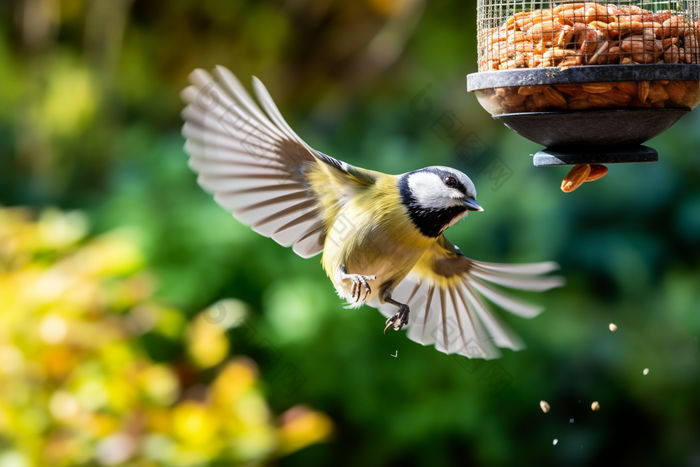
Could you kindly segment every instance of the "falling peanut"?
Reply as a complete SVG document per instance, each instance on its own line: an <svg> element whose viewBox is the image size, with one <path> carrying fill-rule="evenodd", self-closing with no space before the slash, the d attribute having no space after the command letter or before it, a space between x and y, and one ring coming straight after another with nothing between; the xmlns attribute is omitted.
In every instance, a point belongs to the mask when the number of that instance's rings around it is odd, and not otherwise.
<svg viewBox="0 0 700 467"><path fill-rule="evenodd" d="M598 164L590 164L590 172L584 182L589 182L597 180L605 176L608 172L608 167L604 165Z"/></svg>
<svg viewBox="0 0 700 467"><path fill-rule="evenodd" d="M550 406L546 401L542 400L541 402L540 400L540 406L543 412L546 413L550 410Z"/></svg>
<svg viewBox="0 0 700 467"><path fill-rule="evenodd" d="M591 166L588 164L580 164L572 168L562 182L561 186L561 190L567 193L571 192L577 189L581 184L585 182L591 171Z"/></svg>

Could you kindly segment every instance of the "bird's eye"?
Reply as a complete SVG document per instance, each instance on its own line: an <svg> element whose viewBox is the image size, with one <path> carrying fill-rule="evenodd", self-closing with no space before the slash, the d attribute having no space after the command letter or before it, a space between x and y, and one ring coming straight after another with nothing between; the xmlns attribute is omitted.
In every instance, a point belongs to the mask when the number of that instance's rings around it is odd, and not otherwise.
<svg viewBox="0 0 700 467"><path fill-rule="evenodd" d="M449 176L445 176L443 180L445 185L451 188L453 188L457 186L457 180L453 177Z"/></svg>

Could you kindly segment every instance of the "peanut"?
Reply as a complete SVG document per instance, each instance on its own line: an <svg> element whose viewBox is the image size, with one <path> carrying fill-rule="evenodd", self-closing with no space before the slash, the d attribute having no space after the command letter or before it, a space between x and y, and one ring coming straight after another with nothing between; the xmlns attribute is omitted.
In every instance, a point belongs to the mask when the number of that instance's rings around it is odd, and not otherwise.
<svg viewBox="0 0 700 467"><path fill-rule="evenodd" d="M618 7L618 10L620 14L629 15L637 15L646 14L649 12L635 5L631 5L629 6L622 6Z"/></svg>
<svg viewBox="0 0 700 467"><path fill-rule="evenodd" d="M567 109L567 104L566 100L561 93L552 87L548 86L542 91L545 97L551 106L562 109Z"/></svg>
<svg viewBox="0 0 700 467"><path fill-rule="evenodd" d="M533 41L549 40L553 40L555 35L561 31L563 27L562 25L556 22L550 21L544 21L544 22L536 24L531 28L527 32L527 36Z"/></svg>
<svg viewBox="0 0 700 467"><path fill-rule="evenodd" d="M667 31L666 36L684 36L688 32L693 29L691 23L679 15L680 16L673 16L666 20L663 24L663 28Z"/></svg>
<svg viewBox="0 0 700 467"><path fill-rule="evenodd" d="M622 92L632 97L637 95L638 91L638 87L637 82L633 81L626 81L617 83L615 87Z"/></svg>
<svg viewBox="0 0 700 467"><path fill-rule="evenodd" d="M594 55L588 60L587 64L589 65L596 64L600 59L600 54L604 53L607 50L608 46L608 42L602 42L595 51Z"/></svg>
<svg viewBox="0 0 700 467"><path fill-rule="evenodd" d="M676 104L681 104L686 91L686 86L682 82L678 81L670 81L665 86L665 90L671 100Z"/></svg>
<svg viewBox="0 0 700 467"><path fill-rule="evenodd" d="M585 83L581 86L583 90L590 93L601 93L606 92L610 90L615 87L616 83Z"/></svg>
<svg viewBox="0 0 700 467"><path fill-rule="evenodd" d="M669 96L664 89L662 85L657 82L654 82L650 84L649 92L648 96L652 103L652 106L656 102L668 100Z"/></svg>
<svg viewBox="0 0 700 467"><path fill-rule="evenodd" d="M597 47L598 35L598 31L592 28L587 28L577 33L576 34L576 42L581 44L580 48L580 52L587 55L594 53Z"/></svg>
<svg viewBox="0 0 700 467"><path fill-rule="evenodd" d="M640 63L655 63L656 59L655 55L648 53L638 53L632 55L632 58L635 62Z"/></svg>
<svg viewBox="0 0 700 467"><path fill-rule="evenodd" d="M611 107L615 106L615 102L605 97L603 97L599 94L591 94L589 97L589 101L594 107L605 108Z"/></svg>
<svg viewBox="0 0 700 467"><path fill-rule="evenodd" d="M566 193L572 192L577 189L580 185L584 183L588 177L591 171L591 166L588 164L579 164L572 168L563 180L561 186L561 190Z"/></svg>
<svg viewBox="0 0 700 467"><path fill-rule="evenodd" d="M592 108L593 106L589 101L588 99L584 98L580 99L574 99L569 101L568 104L568 108L572 110L587 110Z"/></svg>
<svg viewBox="0 0 700 467"><path fill-rule="evenodd" d="M608 56L609 60L614 62L618 60L620 56L620 50L621 50L619 46L614 46L609 48L608 52Z"/></svg>
<svg viewBox="0 0 700 467"><path fill-rule="evenodd" d="M572 66L579 66L583 64L582 57L579 55L574 55L576 56L571 56L566 58L559 63L559 67L563 69Z"/></svg>
<svg viewBox="0 0 700 467"><path fill-rule="evenodd" d="M597 180L605 176L608 172L608 167L604 165L600 164L590 164L590 172L584 182L589 182Z"/></svg>
<svg viewBox="0 0 700 467"><path fill-rule="evenodd" d="M685 81L683 82L686 87L686 92L684 96L683 102L681 104L686 107L692 107L698 104L698 91L700 88L697 81Z"/></svg>
<svg viewBox="0 0 700 467"><path fill-rule="evenodd" d="M614 23L610 29L617 32L620 36L625 35L630 33L635 34L639 34L643 32L644 28L642 23L638 21L634 21L629 18L621 18L618 23Z"/></svg>
<svg viewBox="0 0 700 467"><path fill-rule="evenodd" d="M528 96L526 101L525 104L526 110L529 112L537 112L545 109L538 107L533 97L532 96Z"/></svg>
<svg viewBox="0 0 700 467"><path fill-rule="evenodd" d="M566 47L570 42L574 35L574 31L571 26L565 25L562 29L554 45L558 47Z"/></svg>
<svg viewBox="0 0 700 467"><path fill-rule="evenodd" d="M666 38L662 40L662 45L664 50L665 50L672 45L674 45L679 41L679 37L673 37L669 38Z"/></svg>
<svg viewBox="0 0 700 467"><path fill-rule="evenodd" d="M518 90L518 94L526 96L529 96L543 91L547 86L545 85L534 85L532 86L521 86Z"/></svg>
<svg viewBox="0 0 700 467"><path fill-rule="evenodd" d="M509 94L504 97L503 105L510 107L517 107L523 104L527 97L519 94Z"/></svg>
<svg viewBox="0 0 700 467"><path fill-rule="evenodd" d="M580 84L558 84L554 85L556 89L564 93L570 94L571 95L575 95L580 93L583 92Z"/></svg>
<svg viewBox="0 0 700 467"><path fill-rule="evenodd" d="M544 95L543 93L536 93L532 95L534 101L537 107L544 109L545 108L549 108L550 104L548 100Z"/></svg>
<svg viewBox="0 0 700 467"><path fill-rule="evenodd" d="M612 101L615 105L619 106L623 106L627 104L631 99L633 97L617 89L612 89L603 93L599 93L598 96Z"/></svg>
<svg viewBox="0 0 700 467"><path fill-rule="evenodd" d="M649 94L650 86L650 82L648 81L641 81L639 82L638 83L638 96L641 103L645 102Z"/></svg>
<svg viewBox="0 0 700 467"><path fill-rule="evenodd" d="M680 60L680 53L679 49L676 45L672 44L665 51L663 55L663 59L665 63L678 63Z"/></svg>

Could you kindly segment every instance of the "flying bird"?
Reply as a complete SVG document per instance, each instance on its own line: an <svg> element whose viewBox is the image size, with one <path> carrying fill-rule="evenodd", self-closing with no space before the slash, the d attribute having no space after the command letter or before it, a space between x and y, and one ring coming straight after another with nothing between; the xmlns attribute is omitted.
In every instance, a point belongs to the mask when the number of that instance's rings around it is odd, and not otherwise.
<svg viewBox="0 0 700 467"><path fill-rule="evenodd" d="M465 174L450 167L433 166L394 176L349 165L310 147L287 124L262 82L253 77L253 87L264 113L230 70L218 65L213 76L200 68L189 74L191 85L182 91L182 99L188 104L183 111L185 146L191 168L197 173L199 186L213 194L216 202L254 230L306 258L322 253L322 265L340 297L352 308L367 304L380 310L387 319L384 330L408 328L408 338L425 345L434 345L440 352L461 354L471 358L494 358L500 355L496 347L523 349L523 342L489 310L487 300L514 314L529 318L541 313L542 307L523 302L505 293L496 286L541 292L563 284L562 277L544 275L559 268L555 262L508 265L471 260L444 236L444 231L473 211L484 211L476 200L476 187Z"/></svg>

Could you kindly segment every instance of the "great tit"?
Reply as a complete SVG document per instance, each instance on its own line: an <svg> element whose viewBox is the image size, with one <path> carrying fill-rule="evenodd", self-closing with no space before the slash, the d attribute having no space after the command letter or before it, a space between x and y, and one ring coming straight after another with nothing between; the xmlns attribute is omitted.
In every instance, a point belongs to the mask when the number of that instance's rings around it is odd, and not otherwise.
<svg viewBox="0 0 700 467"><path fill-rule="evenodd" d="M524 347L520 339L489 311L484 298L517 315L533 318L543 309L513 298L487 283L523 290L542 291L564 284L560 277L543 276L559 267L552 262L512 265L488 263L469 259L443 235L443 231L473 211L484 211L477 202L475 185L465 174L450 167L434 166L393 176L352 166L309 147L287 124L264 85L255 77L252 84L264 114L230 70L218 65L215 70L216 79L200 68L189 75L191 85L181 93L187 107L183 110L185 146L191 168L198 174L198 183L241 222L307 259L322 252L322 265L338 293L353 308L366 303L379 309L387 318L384 330L408 327L408 338L427 346L433 344L440 352L483 358L498 357L496 346L518 350Z"/></svg>

